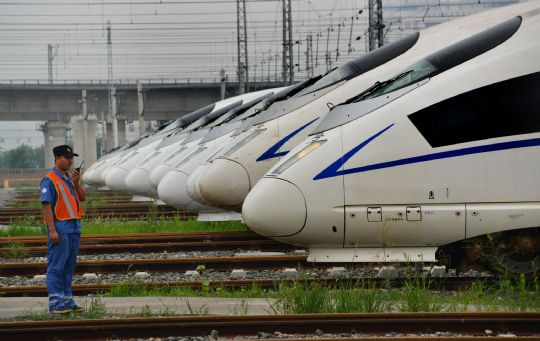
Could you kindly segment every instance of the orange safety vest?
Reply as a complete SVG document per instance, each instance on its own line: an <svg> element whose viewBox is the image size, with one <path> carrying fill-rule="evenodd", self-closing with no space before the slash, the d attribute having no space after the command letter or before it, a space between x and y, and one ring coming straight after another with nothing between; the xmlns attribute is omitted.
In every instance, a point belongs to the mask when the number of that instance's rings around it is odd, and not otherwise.
<svg viewBox="0 0 540 341"><path fill-rule="evenodd" d="M75 198L72 194L69 188L65 183L63 179L54 172L50 171L47 175L47 178L51 179L55 187L57 194L57 199L56 203L53 208L55 215L55 220L63 221L73 219L80 219L83 217L84 213L82 205L81 205L78 193L75 190Z"/></svg>

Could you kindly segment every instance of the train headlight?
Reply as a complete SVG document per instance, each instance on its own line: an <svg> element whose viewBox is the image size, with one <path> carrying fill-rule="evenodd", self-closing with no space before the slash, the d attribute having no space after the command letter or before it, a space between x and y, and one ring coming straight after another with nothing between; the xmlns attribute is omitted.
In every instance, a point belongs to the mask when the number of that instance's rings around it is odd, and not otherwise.
<svg viewBox="0 0 540 341"><path fill-rule="evenodd" d="M319 140L317 141L313 141L293 156L288 159L273 171L270 173L273 175L278 175L280 174L291 166L298 161L321 146L323 144L327 141L325 140Z"/></svg>
<svg viewBox="0 0 540 341"><path fill-rule="evenodd" d="M228 156L232 154L251 141L266 130L266 128L261 128L263 129L257 129L247 136L224 153L221 155L225 156Z"/></svg>

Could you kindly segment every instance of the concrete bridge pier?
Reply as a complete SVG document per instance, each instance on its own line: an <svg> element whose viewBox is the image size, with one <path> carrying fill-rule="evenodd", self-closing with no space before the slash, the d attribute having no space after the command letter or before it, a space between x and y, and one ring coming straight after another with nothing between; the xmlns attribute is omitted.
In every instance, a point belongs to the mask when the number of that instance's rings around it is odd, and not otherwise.
<svg viewBox="0 0 540 341"><path fill-rule="evenodd" d="M106 122L106 132L105 151L109 151L115 147L114 134L114 126L112 123ZM118 119L115 121L117 122L118 146L125 144L126 140L126 120Z"/></svg>
<svg viewBox="0 0 540 341"><path fill-rule="evenodd" d="M73 140L73 147L76 153L80 155L75 160L75 167L78 167L81 161L85 159L85 167L87 167L94 163L97 159L96 131L97 125L97 117L94 115L88 115L86 119L83 115L71 116L71 125Z"/></svg>
<svg viewBox="0 0 540 341"><path fill-rule="evenodd" d="M42 126L42 130L44 133L44 144L45 168L52 168L54 165L54 158L52 150L56 146L61 145L66 143L66 132L68 128L68 124L64 122L60 121L48 121Z"/></svg>

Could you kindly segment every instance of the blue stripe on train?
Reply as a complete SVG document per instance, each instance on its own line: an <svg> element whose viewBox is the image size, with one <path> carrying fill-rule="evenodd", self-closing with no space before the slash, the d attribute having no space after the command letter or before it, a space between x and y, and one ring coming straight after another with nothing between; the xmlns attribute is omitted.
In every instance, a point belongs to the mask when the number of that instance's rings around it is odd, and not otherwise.
<svg viewBox="0 0 540 341"><path fill-rule="evenodd" d="M391 128L395 124L392 124L366 140L354 148L329 166L312 179L317 180L344 175L358 173L410 164L442 159L462 156L497 151L529 147L540 146L540 138L522 140L496 143L492 144L472 147L429 154L401 159L348 169L340 170L347 161L365 146Z"/></svg>

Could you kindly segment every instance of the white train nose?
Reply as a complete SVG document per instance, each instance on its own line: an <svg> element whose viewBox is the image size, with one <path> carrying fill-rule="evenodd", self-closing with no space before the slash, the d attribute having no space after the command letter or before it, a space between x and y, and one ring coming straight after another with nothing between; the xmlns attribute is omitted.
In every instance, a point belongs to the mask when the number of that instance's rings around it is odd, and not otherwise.
<svg viewBox="0 0 540 341"><path fill-rule="evenodd" d="M104 185L106 184L106 179L107 175L112 168L105 168L101 173L99 176L100 176L100 183Z"/></svg>
<svg viewBox="0 0 540 341"><path fill-rule="evenodd" d="M249 176L245 168L239 163L226 159L216 159L202 175L199 181L199 189L202 196L206 202L216 206L238 206L242 204L250 189L250 181Z"/></svg>
<svg viewBox="0 0 540 341"><path fill-rule="evenodd" d="M105 182L106 186L113 190L120 191L126 191L127 189L126 185L125 180L128 174L128 171L122 168L118 167L114 167L107 172Z"/></svg>
<svg viewBox="0 0 540 341"><path fill-rule="evenodd" d="M192 198L188 196L187 192L186 187L188 176L187 174L174 169L172 169L166 174L160 182L157 190L159 198L166 203L171 206L178 208L182 208L188 205L193 202Z"/></svg>
<svg viewBox="0 0 540 341"><path fill-rule="evenodd" d="M199 183L200 179L210 164L205 163L198 166L192 173L189 177L186 187L188 195L195 201L202 204L209 204L202 195L200 191Z"/></svg>
<svg viewBox="0 0 540 341"><path fill-rule="evenodd" d="M127 176L125 180L126 186L128 191L135 194L145 195L150 196L155 194L155 190L151 186L149 177L150 173L148 170L141 168L136 168L131 170Z"/></svg>
<svg viewBox="0 0 540 341"><path fill-rule="evenodd" d="M90 185L94 185L96 184L95 179L96 172L94 169L90 169L92 170L89 170L84 173L83 172L82 180L83 182L88 184Z"/></svg>
<svg viewBox="0 0 540 341"><path fill-rule="evenodd" d="M150 183L153 189L157 190L159 183L171 168L169 165L161 164L159 164L152 170L149 177Z"/></svg>
<svg viewBox="0 0 540 341"><path fill-rule="evenodd" d="M271 237L286 236L292 235L298 233L304 227L307 215L306 204L305 198L299 189L290 182L279 179L263 178L256 185L246 198L243 205L242 212L244 220L249 227L254 231L262 235Z"/></svg>

